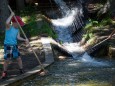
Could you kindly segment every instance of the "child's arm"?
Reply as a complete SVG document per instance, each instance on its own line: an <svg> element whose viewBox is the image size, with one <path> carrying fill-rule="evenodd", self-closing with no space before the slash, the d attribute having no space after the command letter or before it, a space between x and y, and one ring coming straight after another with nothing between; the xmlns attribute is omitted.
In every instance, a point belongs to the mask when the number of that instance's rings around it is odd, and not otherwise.
<svg viewBox="0 0 115 86"><path fill-rule="evenodd" d="M10 28L10 24L11 20L14 15L14 13L12 11L11 13L7 20L6 21L6 29L9 29Z"/></svg>
<svg viewBox="0 0 115 86"><path fill-rule="evenodd" d="M28 42L28 40L21 37L20 38L20 33L18 33L17 38L17 39L21 41Z"/></svg>

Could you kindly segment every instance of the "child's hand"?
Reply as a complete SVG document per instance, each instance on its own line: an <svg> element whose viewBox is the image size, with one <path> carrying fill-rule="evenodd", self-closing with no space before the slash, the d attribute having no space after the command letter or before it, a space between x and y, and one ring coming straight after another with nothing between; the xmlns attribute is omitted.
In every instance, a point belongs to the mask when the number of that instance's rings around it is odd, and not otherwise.
<svg viewBox="0 0 115 86"><path fill-rule="evenodd" d="M29 40L27 39L25 39L25 44L27 48L29 45Z"/></svg>
<svg viewBox="0 0 115 86"><path fill-rule="evenodd" d="M29 40L27 39L25 39L25 43L28 44L29 44Z"/></svg>

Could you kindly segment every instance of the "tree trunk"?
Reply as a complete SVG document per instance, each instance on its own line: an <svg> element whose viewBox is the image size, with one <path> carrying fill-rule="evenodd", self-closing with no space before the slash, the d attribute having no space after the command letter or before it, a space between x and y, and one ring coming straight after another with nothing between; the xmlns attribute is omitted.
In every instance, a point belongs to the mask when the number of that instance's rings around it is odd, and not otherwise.
<svg viewBox="0 0 115 86"><path fill-rule="evenodd" d="M5 29L5 22L9 15L8 2L7 0L0 0L0 32L4 31Z"/></svg>
<svg viewBox="0 0 115 86"><path fill-rule="evenodd" d="M25 5L24 0L16 0L17 11L18 9L19 11L24 9Z"/></svg>

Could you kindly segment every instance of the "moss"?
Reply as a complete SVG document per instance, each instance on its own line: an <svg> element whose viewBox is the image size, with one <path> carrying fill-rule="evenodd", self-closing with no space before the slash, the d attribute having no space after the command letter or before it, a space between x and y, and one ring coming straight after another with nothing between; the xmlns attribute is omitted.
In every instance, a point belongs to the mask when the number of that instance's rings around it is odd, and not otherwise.
<svg viewBox="0 0 115 86"><path fill-rule="evenodd" d="M39 32L39 34L46 34L50 37L55 38L57 38L57 36L52 29L47 22L44 22Z"/></svg>
<svg viewBox="0 0 115 86"><path fill-rule="evenodd" d="M28 37L31 37L45 34L46 35L50 37L57 38L57 36L53 31L49 24L47 22L43 22L43 25L39 28L37 24L40 23L36 20L38 20L37 15L38 15L35 10L36 9L30 6L27 7L23 10L17 13L17 14L21 15L23 20L26 24L23 28L24 32L26 33Z"/></svg>
<svg viewBox="0 0 115 86"><path fill-rule="evenodd" d="M57 38L57 36L53 31L52 29L47 22L44 22L42 26L39 28L38 29L37 22L35 21L33 22L31 22L24 27L23 28L24 31L27 35L28 36L30 37L43 35L43 34L50 37L55 38L53 39Z"/></svg>

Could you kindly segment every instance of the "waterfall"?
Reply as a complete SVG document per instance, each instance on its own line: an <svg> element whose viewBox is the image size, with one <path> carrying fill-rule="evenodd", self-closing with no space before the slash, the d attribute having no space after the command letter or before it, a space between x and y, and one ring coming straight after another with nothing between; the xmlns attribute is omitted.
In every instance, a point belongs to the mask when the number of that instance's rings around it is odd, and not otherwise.
<svg viewBox="0 0 115 86"><path fill-rule="evenodd" d="M77 6L70 9L63 0L54 0L57 4L59 9L62 9L60 11L62 15L62 18L60 19L61 18L57 19L52 19L52 22L55 27L57 32L59 35L59 40L64 43L64 41L67 42L73 42L72 35L71 37L72 33L73 33L80 28L83 27L84 24L81 17L83 17L82 6L80 3L76 5Z"/></svg>
<svg viewBox="0 0 115 86"><path fill-rule="evenodd" d="M83 0L79 0L78 4L75 5L77 6L70 9L69 8L63 0L54 0L57 4L59 7L60 10L61 8L61 13L63 14L61 20L60 18L58 19L53 19L51 20L53 25L54 25L55 29L56 33L57 31L59 41L60 41L65 48L71 53L74 59L79 59L81 61L85 62L89 62L97 64L101 64L100 63L93 59L86 53L81 57L77 57L79 56L79 53L83 53L84 51L84 49L78 45L80 44L78 43L73 43L73 39L71 35L72 33L73 32L77 30L82 27L83 27L84 23L82 19L83 15L84 17L83 12L83 8L82 6Z"/></svg>
<svg viewBox="0 0 115 86"><path fill-rule="evenodd" d="M78 29L82 27L83 26L83 22L81 17L83 16L83 12L81 11L83 11L81 3L79 3L76 5L77 6L70 9L69 8L63 0L54 0L57 4L59 6L59 10L60 8L62 13L63 14L61 20L60 18L58 19L52 19L52 23L55 27L55 31L57 32L59 41L63 44L62 45L66 47L68 51L69 50L72 54L74 58L76 58L78 53L85 51L83 50L84 49L78 46L80 44L76 43L73 43L73 39L71 35L72 33L73 32L77 30L75 29Z"/></svg>

